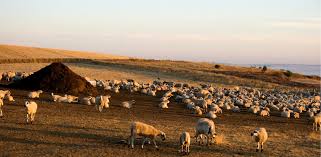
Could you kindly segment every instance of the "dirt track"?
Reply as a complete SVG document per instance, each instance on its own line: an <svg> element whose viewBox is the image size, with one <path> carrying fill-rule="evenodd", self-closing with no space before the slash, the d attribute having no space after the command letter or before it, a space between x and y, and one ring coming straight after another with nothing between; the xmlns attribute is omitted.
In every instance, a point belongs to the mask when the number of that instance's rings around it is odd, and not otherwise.
<svg viewBox="0 0 321 157"><path fill-rule="evenodd" d="M179 156L178 151L178 136L183 131L189 131L193 137L194 133L194 125L199 117L192 115L182 104L174 103L169 104L169 110L160 110L157 105L159 97L156 98L139 94L130 94L126 92L122 92L116 95L112 93L111 107L101 113L95 110L94 106L89 106L74 104L62 104L54 103L49 100L49 93L46 93L37 101L38 107L35 124L31 125L25 125L25 110L22 103L26 99L27 91L11 90L16 102L12 103L5 101L4 112L4 118L0 120L0 156L128 156ZM192 140L191 152L190 156L254 156L258 155L273 156L320 156L320 135L316 133L311 132L312 125L307 125L306 117L298 120L290 119L289 120L279 117L274 116L267 118L263 118L247 113L232 113L224 111L222 116L215 120L218 134L224 137L222 143L210 146L209 148L205 146L199 146ZM159 151L155 150L152 145L147 145L144 150L140 149L139 145L141 141L139 139L136 143L135 149L128 149L126 145L118 143L121 140L126 139L129 135L129 126L130 122L135 120L142 121L153 125L166 133L168 138L165 142L157 141L160 147ZM260 126L265 127L269 133L269 139L266 145L264 153L255 153L256 145L249 136L251 131ZM128 110L119 106L121 101L130 100L135 98L136 102L133 109Z"/></svg>

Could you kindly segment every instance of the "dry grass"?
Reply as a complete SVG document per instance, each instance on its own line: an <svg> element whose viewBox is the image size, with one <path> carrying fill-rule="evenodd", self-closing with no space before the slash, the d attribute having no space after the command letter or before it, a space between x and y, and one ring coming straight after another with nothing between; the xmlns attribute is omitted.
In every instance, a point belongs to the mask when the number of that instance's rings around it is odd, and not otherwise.
<svg viewBox="0 0 321 157"><path fill-rule="evenodd" d="M28 59L34 58L32 59L41 58L76 58L97 59L128 59L128 57L119 56L106 54L102 54L91 52L72 51L66 50L54 49L44 48L30 47L22 46L4 45L0 45L0 58L3 59L25 59L30 58Z"/></svg>

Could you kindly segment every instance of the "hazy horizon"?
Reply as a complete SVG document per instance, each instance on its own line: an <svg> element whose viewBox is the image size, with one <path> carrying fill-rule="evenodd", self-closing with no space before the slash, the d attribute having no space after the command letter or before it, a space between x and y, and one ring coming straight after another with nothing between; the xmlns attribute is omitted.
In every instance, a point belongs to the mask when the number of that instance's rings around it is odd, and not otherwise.
<svg viewBox="0 0 321 157"><path fill-rule="evenodd" d="M247 0L240 1L236 0L221 1L209 0L191 1L187 0L157 1L148 0L126 1L108 1L97 0L89 1L79 0L59 1L37 0L22 1L16 0L5 0L0 3L0 16L2 20L0 27L0 44L7 44L88 51L135 57L154 59L164 59L198 61L239 64L293 64L320 65L320 39L321 31L320 4L320 0L285 0L281 1Z"/></svg>

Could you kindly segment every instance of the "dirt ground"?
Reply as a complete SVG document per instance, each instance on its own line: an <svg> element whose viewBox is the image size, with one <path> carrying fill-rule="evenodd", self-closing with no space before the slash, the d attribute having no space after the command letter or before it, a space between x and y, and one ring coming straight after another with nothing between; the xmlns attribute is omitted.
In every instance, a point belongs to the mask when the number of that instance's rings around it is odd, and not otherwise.
<svg viewBox="0 0 321 157"><path fill-rule="evenodd" d="M132 94L126 92L122 92L118 94L110 94L112 95L110 108L100 113L92 106L73 104L54 103L50 101L49 93L44 93L37 102L38 106L35 123L31 125L25 124L25 109L22 102L28 98L26 96L29 91L15 90L10 90L16 101L12 103L6 101L3 108L4 116L0 121L0 156L105 156L180 156L178 152L179 146L178 141L180 132L187 131L194 137L194 127L199 117L192 114L186 109L183 104L175 103L169 103L169 109L161 110L158 106L160 94L156 97L146 96L138 93ZM209 146L200 146L195 143L195 139L192 140L190 157L207 156L275 156L310 156L308 157L320 156L320 132L312 132L312 124L308 124L306 116L300 119L286 119L274 115L270 117L266 118L244 112L238 113L234 113L223 111L223 114L214 120L218 135L221 139L220 143ZM125 139L130 135L129 126L132 121L141 121L153 125L167 134L167 141L162 141L158 138L158 144L161 150L157 150L151 145L146 145L143 151L140 147L141 140L137 140L136 144L134 149L130 149L124 144L118 142ZM256 144L250 136L250 132L258 127L264 127L268 130L269 137L263 153L259 153L255 152ZM136 103L132 109L127 109L120 107L120 102L135 99Z"/></svg>

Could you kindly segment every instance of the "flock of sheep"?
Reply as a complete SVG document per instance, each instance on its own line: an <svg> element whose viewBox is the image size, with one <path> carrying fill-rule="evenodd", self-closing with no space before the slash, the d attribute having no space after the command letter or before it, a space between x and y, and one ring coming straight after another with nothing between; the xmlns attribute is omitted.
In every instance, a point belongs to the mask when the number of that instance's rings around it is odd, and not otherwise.
<svg viewBox="0 0 321 157"><path fill-rule="evenodd" d="M182 103L194 114L205 117L198 119L195 129L195 137L197 142L201 143L206 139L208 145L214 142L216 134L214 120L217 115L229 110L233 112L240 112L244 110L252 114L265 117L270 115L272 112L286 118L300 118L303 114L311 120L313 124L313 130L320 130L321 125L320 102L320 93L312 91L292 91L270 90L234 87L235 88L215 88L209 85L202 85L198 87L193 87L188 84L184 84L171 82L162 82L158 80L148 84L140 83L133 80L110 80L106 81L100 80L93 80L86 78L94 87L117 93L121 90L127 90L132 93L137 92L151 96L156 96L156 92L165 92L157 105L165 111L171 108L169 104L170 100ZM155 138L160 136L162 140L166 140L166 134L152 126L141 122L132 122L130 128L131 133L127 143L129 147L134 148L134 142L137 136L143 136L142 149L144 146L145 142L153 142L154 146L158 149ZM86 105L95 105L98 111L102 112L103 108L109 108L111 96L108 95L80 97L69 95L62 96L51 93L52 101L62 103L78 103ZM257 151L263 151L263 145L267 140L268 134L265 128L258 128L251 133L257 143ZM26 119L27 123L35 121L34 120L37 109L37 104L33 101L26 101L25 105L27 113ZM179 141L181 146L180 152L185 153L189 153L190 148L190 133L184 131L180 137ZM0 117L2 113L3 100L14 101L9 90L0 90ZM129 109L135 106L135 100L121 102L121 106ZM40 90L31 92L27 95L31 99L36 99L44 92Z"/></svg>

